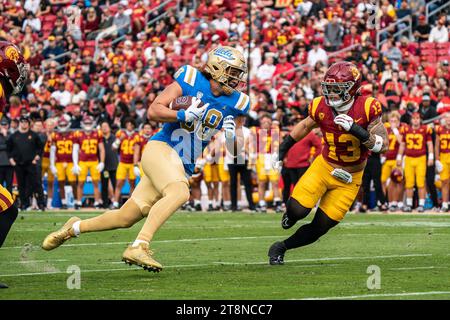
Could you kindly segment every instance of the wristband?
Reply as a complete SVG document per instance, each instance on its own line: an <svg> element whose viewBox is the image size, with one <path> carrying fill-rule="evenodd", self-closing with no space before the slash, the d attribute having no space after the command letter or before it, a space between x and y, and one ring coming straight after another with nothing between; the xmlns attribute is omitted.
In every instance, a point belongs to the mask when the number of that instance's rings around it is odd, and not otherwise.
<svg viewBox="0 0 450 320"><path fill-rule="evenodd" d="M185 114L185 110L181 109L177 111L177 120L181 122L185 122L186 117Z"/></svg>
<svg viewBox="0 0 450 320"><path fill-rule="evenodd" d="M429 161L430 160L434 160L434 153L429 153L428 156Z"/></svg>
<svg viewBox="0 0 450 320"><path fill-rule="evenodd" d="M383 138L380 136L375 134L375 142L374 146L370 149L369 150L373 152L378 153L380 152L383 146Z"/></svg>
<svg viewBox="0 0 450 320"><path fill-rule="evenodd" d="M398 154L396 158L396 161L402 161L402 155Z"/></svg>
<svg viewBox="0 0 450 320"><path fill-rule="evenodd" d="M365 142L369 139L370 135L368 131L363 128L359 125L354 122L353 123L349 131L349 132L357 138L362 142L364 143Z"/></svg>

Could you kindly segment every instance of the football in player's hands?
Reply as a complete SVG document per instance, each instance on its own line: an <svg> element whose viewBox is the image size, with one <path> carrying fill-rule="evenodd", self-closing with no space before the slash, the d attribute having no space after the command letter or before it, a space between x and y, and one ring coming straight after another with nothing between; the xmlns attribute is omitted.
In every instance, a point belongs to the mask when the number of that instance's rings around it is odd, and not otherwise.
<svg viewBox="0 0 450 320"><path fill-rule="evenodd" d="M176 111L181 110L186 110L191 106L193 97L191 96L180 96L174 100L169 104L169 108ZM205 104L202 102L200 102L198 106L199 109L201 107Z"/></svg>

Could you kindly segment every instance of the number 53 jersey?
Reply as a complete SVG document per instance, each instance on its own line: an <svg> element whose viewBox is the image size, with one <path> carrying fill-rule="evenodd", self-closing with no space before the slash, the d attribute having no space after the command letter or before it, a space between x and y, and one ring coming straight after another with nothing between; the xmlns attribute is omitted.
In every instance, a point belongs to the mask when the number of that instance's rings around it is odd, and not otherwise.
<svg viewBox="0 0 450 320"><path fill-rule="evenodd" d="M313 100L309 106L309 115L318 125L322 131L324 142L324 147L322 150L322 155L327 162L345 167L352 166L362 163L367 159L369 150L365 146L361 144L360 140L334 123L334 115L331 107L327 106L323 97L318 97ZM365 96L356 96L352 107L349 110L347 114L354 119L354 122L366 129L370 123L381 115L382 109L380 102L371 97Z"/></svg>
<svg viewBox="0 0 450 320"><path fill-rule="evenodd" d="M214 96L211 91L210 81L197 69L189 65L184 65L175 73L174 78L181 87L183 96L191 96L201 99L204 104L209 103L208 107L205 111L201 120L190 123L174 122L176 123L165 123L161 131L154 135L151 139L165 142L176 150L182 161L186 172L189 176L193 174L196 159L201 156L204 149L208 144L211 139L222 127L224 118L230 115L234 117L247 114L249 110L249 98L246 94L236 91L229 95Z"/></svg>

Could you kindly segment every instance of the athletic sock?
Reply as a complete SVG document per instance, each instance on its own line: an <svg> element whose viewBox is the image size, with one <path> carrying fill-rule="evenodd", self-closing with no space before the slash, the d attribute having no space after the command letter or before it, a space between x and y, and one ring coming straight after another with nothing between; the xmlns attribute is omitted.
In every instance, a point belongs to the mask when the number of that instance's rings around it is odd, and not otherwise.
<svg viewBox="0 0 450 320"><path fill-rule="evenodd" d="M47 201L47 206L48 208L52 207L52 198L48 198Z"/></svg>
<svg viewBox="0 0 450 320"><path fill-rule="evenodd" d="M195 199L194 202L194 206L196 206L202 203L201 202L201 201L197 199Z"/></svg>
<svg viewBox="0 0 450 320"><path fill-rule="evenodd" d="M231 201L224 201L224 206L230 206L231 205Z"/></svg>
<svg viewBox="0 0 450 320"><path fill-rule="evenodd" d="M442 204L442 208L448 209L448 202L443 202Z"/></svg>
<svg viewBox="0 0 450 320"><path fill-rule="evenodd" d="M79 236L81 232L80 231L80 225L81 221L77 221L73 224L72 228L76 237L78 237Z"/></svg>
<svg viewBox="0 0 450 320"><path fill-rule="evenodd" d="M393 206L397 207L398 203L397 205L397 201L393 201L389 203L389 206Z"/></svg>
<svg viewBox="0 0 450 320"><path fill-rule="evenodd" d="M412 207L413 203L413 199L411 198L406 198L406 205L410 207Z"/></svg>
<svg viewBox="0 0 450 320"><path fill-rule="evenodd" d="M419 199L419 206L422 206L422 208L425 204L425 199Z"/></svg>
<svg viewBox="0 0 450 320"><path fill-rule="evenodd" d="M137 239L133 242L132 247L137 247L140 246L138 245L142 243L146 244L149 244L149 242L142 240Z"/></svg>
<svg viewBox="0 0 450 320"><path fill-rule="evenodd" d="M403 203L401 200L399 203L398 201L398 208L402 208L404 204Z"/></svg>
<svg viewBox="0 0 450 320"><path fill-rule="evenodd" d="M266 206L266 202L264 200L260 200L259 202L259 206L261 207L265 207Z"/></svg>
<svg viewBox="0 0 450 320"><path fill-rule="evenodd" d="M61 201L63 205L67 205L67 201L64 197Z"/></svg>

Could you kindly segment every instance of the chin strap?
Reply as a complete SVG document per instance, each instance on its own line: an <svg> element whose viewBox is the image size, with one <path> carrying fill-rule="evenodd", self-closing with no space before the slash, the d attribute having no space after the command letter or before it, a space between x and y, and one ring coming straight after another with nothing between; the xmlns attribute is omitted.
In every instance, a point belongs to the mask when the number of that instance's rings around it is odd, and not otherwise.
<svg viewBox="0 0 450 320"><path fill-rule="evenodd" d="M334 107L332 108L338 112L344 112L349 110L352 106L354 102L354 98L353 98L346 103L338 107Z"/></svg>

